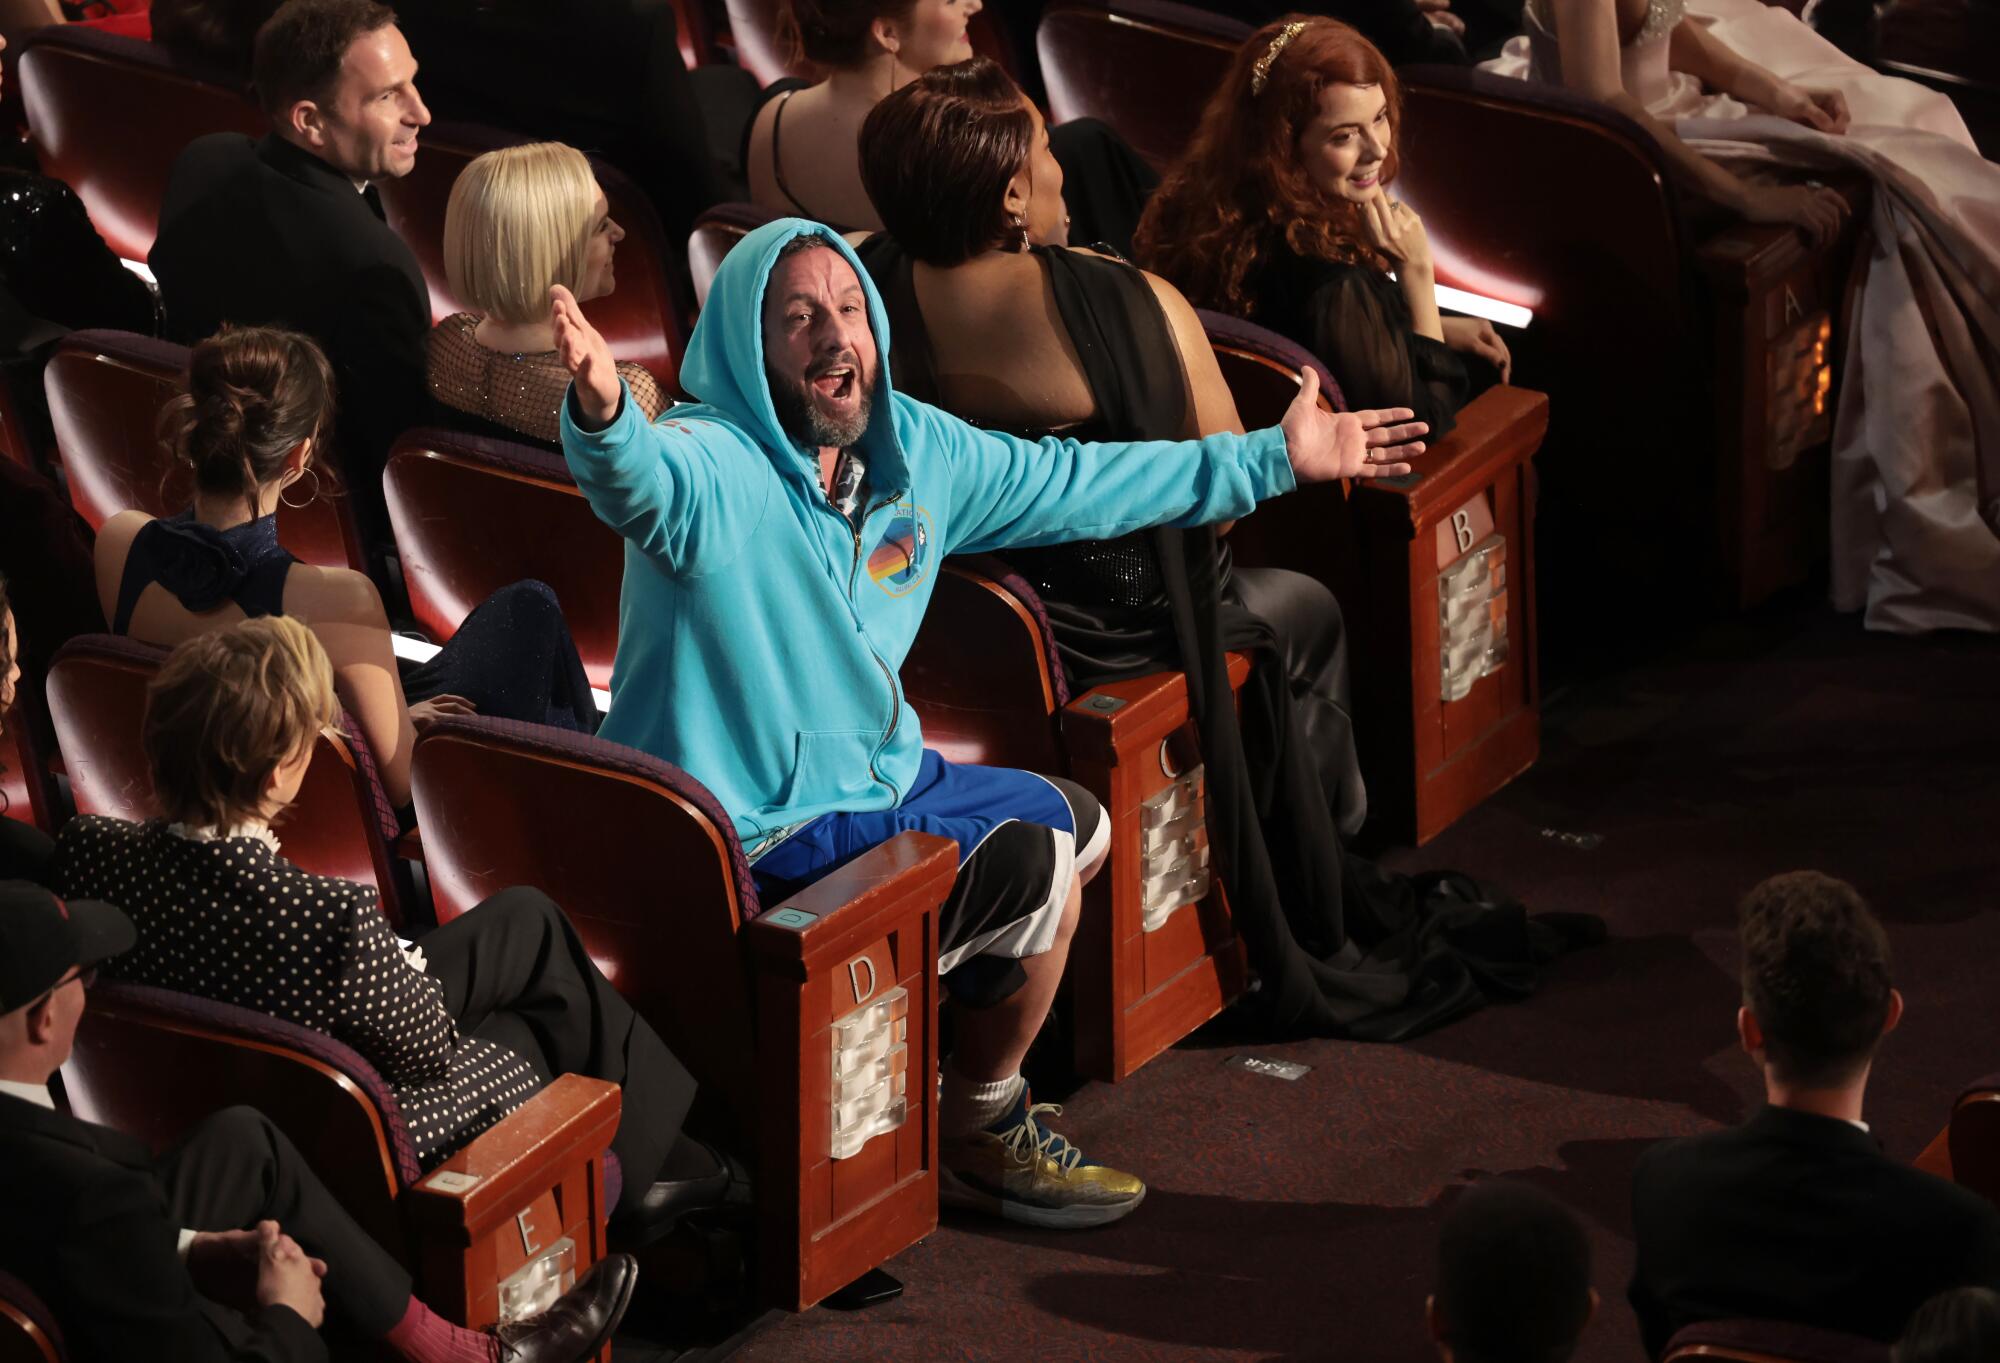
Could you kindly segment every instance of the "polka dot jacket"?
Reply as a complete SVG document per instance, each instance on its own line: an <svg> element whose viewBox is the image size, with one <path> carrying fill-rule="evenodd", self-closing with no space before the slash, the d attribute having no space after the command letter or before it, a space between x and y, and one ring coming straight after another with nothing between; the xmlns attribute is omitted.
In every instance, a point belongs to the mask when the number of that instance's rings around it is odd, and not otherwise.
<svg viewBox="0 0 2000 1363"><path fill-rule="evenodd" d="M136 824L95 815L72 819L59 836L54 879L67 897L102 900L122 908L138 928L137 946L106 965L108 975L261 1011L330 1034L368 1059L392 1088L423 1167L431 1167L525 1101L542 1083L527 1060L493 1042L460 1036L438 980L412 968L368 885L307 873L283 859L262 832L211 839L185 835L158 821Z"/></svg>

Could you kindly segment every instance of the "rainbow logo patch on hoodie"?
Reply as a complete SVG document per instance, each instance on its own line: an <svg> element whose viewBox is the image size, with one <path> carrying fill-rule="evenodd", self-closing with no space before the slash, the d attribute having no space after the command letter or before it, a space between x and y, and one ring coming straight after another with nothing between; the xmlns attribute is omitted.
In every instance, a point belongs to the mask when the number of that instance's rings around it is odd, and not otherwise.
<svg viewBox="0 0 2000 1363"><path fill-rule="evenodd" d="M870 578L887 594L901 597L917 587L928 575L931 533L928 515L921 509L904 502L898 504L882 538L868 556L867 568Z"/></svg>

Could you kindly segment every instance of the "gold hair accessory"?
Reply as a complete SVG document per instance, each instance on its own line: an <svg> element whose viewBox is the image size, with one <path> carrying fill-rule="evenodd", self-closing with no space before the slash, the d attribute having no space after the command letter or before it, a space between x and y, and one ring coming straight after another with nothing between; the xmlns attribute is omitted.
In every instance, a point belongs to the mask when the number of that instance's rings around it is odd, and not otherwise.
<svg viewBox="0 0 2000 1363"><path fill-rule="evenodd" d="M1268 49L1253 67L1251 81L1253 98L1261 95L1266 85L1270 69L1287 45L1307 26L1305 21L1293 21L1285 26L1272 41Z"/></svg>

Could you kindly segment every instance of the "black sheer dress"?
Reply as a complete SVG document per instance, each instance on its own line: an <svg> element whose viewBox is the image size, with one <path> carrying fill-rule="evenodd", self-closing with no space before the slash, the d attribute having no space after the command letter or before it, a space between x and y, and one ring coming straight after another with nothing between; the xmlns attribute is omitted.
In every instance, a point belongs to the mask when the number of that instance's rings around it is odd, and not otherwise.
<svg viewBox="0 0 2000 1363"><path fill-rule="evenodd" d="M500 589L475 608L435 656L425 662L397 661L407 701L414 703L447 693L463 696L482 714L594 733L599 721L594 695L552 589L530 579ZM275 514L221 531L195 521L191 512L148 522L134 538L123 569L112 632L127 635L132 613L146 587L158 582L190 611L204 612L231 600L249 616L282 615L285 581L296 559L277 542Z"/></svg>
<svg viewBox="0 0 2000 1363"><path fill-rule="evenodd" d="M1554 953L1550 934L1534 932L1519 904L1495 904L1465 876L1435 875L1413 880L1387 873L1344 850L1337 820L1359 821L1360 781L1346 709L1346 663L1338 605L1322 586L1295 573L1232 570L1212 528L1145 531L1116 540L1011 551L1007 561L1042 594L1073 689L1168 668L1185 672L1206 768L1210 841L1262 988L1255 997L1271 1026L1284 1033L1333 1033L1386 1041L1412 1036L1476 1008L1490 994L1522 995L1534 986L1537 959ZM1170 324L1142 273L1128 265L1077 251L1035 247L1097 406L1096 418L1059 433L1083 439L1178 439L1186 432L1189 394ZM927 402L939 397L930 343L915 294L912 262L885 233L858 248L890 315L896 387ZM1238 711L1231 703L1225 654L1247 650L1255 662ZM1050 431L1021 429L1013 433L1034 439Z"/></svg>
<svg viewBox="0 0 2000 1363"><path fill-rule="evenodd" d="M1399 283L1374 268L1299 257L1280 246L1267 254L1247 283L1251 320L1294 341L1318 357L1338 381L1349 406L1357 410L1408 406L1430 429L1426 439L1433 444L1453 428L1458 410L1498 380L1498 370L1482 357L1462 352L1417 333Z"/></svg>

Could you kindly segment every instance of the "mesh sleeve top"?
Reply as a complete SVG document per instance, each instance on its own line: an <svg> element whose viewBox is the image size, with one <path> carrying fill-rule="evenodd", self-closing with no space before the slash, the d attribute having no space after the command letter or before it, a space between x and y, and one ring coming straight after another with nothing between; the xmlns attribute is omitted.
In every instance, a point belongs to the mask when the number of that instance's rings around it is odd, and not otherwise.
<svg viewBox="0 0 2000 1363"><path fill-rule="evenodd" d="M514 353L491 350L477 341L473 333L481 319L475 313L457 313L446 318L433 329L429 343L427 371L431 393L447 407L552 446L560 443L560 406L572 378L555 351ZM621 362L616 367L649 422L670 405L651 373L637 363Z"/></svg>

